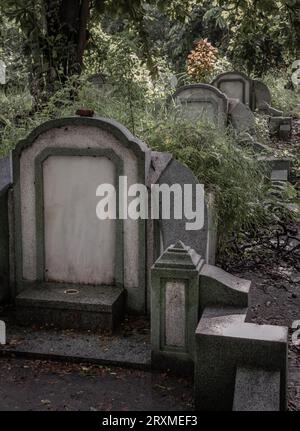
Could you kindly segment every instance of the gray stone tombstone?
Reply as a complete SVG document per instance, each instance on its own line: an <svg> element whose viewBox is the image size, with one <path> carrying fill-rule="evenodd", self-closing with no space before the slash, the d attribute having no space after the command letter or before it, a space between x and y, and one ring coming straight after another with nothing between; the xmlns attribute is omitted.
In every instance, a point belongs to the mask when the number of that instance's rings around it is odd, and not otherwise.
<svg viewBox="0 0 300 431"><path fill-rule="evenodd" d="M227 125L228 103L227 97L223 93L212 86L207 84L192 84L194 85L189 85L179 88L172 98L175 104L181 108L181 112L184 117L190 120L194 121L201 118L202 120L212 122L219 127L222 128Z"/></svg>
<svg viewBox="0 0 300 431"><path fill-rule="evenodd" d="M161 369L173 369L181 373L190 373L194 368L194 384L195 404L197 410L246 410L247 403L256 410L282 410L286 408L287 348L288 328L246 323L248 298L251 282L234 276L214 266L205 263L199 255L180 241L165 250L152 267L151 319L152 366ZM269 397L265 396L266 391L270 392Z"/></svg>
<svg viewBox="0 0 300 431"><path fill-rule="evenodd" d="M172 216L170 220L161 219L158 221L157 226L162 246L156 258L160 256L163 251L171 245L176 243L180 240L185 243L190 244L190 247L203 257L207 257L208 225L207 205L205 205L204 214L204 227L199 231L186 230L186 224L188 221L184 216L184 210L182 219L176 219ZM174 184L191 184L194 192L196 186L199 182L191 170L176 160L171 159L161 174L157 181L158 185L166 184L170 186ZM171 214L173 214L174 203L171 201ZM209 253L213 254L212 249Z"/></svg>
<svg viewBox="0 0 300 431"><path fill-rule="evenodd" d="M151 327L152 361L153 366L160 368L171 368L186 372L192 367L194 359L195 339L194 335L198 320L199 310L199 272L205 262L194 250L179 241L176 245L171 246L161 255L152 268L151 277L152 290L151 291Z"/></svg>
<svg viewBox="0 0 300 431"><path fill-rule="evenodd" d="M256 133L255 128L255 118L253 113L249 107L241 102L239 99L234 99L230 98L229 101L229 113L230 121L234 129L240 134L248 133L254 137Z"/></svg>
<svg viewBox="0 0 300 431"><path fill-rule="evenodd" d="M269 124L270 133L272 136L277 135L280 139L284 139L286 140L291 137L292 129L292 118L290 117L286 117L279 116L275 117L270 117Z"/></svg>
<svg viewBox="0 0 300 431"><path fill-rule="evenodd" d="M227 97L234 99L238 99L242 103L252 108L252 99L251 95L252 91L252 84L251 80L243 73L233 71L235 72L227 72L219 75L212 83L212 85L219 89L219 90L227 95Z"/></svg>
<svg viewBox="0 0 300 431"><path fill-rule="evenodd" d="M270 122L270 133L273 134L278 133L279 137L283 139L289 139L292 129L292 118L287 118L283 117L283 112L271 106L272 97L268 87L262 82L258 80L253 80L240 72L227 72L217 76L211 84L227 95L231 99L238 99L243 104L249 107L253 111L257 111L271 117ZM237 113L237 122L235 119L233 114L232 116L232 120L234 127L245 126L245 122L244 117L247 112L242 112L242 122L241 120L240 107Z"/></svg>
<svg viewBox="0 0 300 431"><path fill-rule="evenodd" d="M99 199L95 193L100 184L110 184L116 187L117 214L119 211L119 179L123 176L127 177L127 191L130 185L141 184L150 190L152 184L171 186L176 183L182 187L189 183L195 191L198 181L190 170L172 158L171 154L151 152L146 145L132 136L128 130L114 121L95 117L77 117L49 121L35 129L26 140L20 142L13 153L13 182L10 167L10 157L2 163L1 184L6 186L0 198L4 223L0 227L0 251L4 257L1 261L0 276L5 283L0 284L1 301L8 292L16 302L18 321L24 324L37 323L51 323L58 327L114 330L125 310L142 313L150 309L150 268L165 248L181 239L187 242L208 261L213 261L215 253L215 231L209 223L208 208L204 203L204 225L198 232L186 230L186 223L192 221L184 218L177 220L172 211L174 203L171 199L171 219L146 220L117 217L112 220L98 220L96 210ZM12 181L10 199L8 197L8 186ZM151 201L148 209L151 215Z"/></svg>
<svg viewBox="0 0 300 431"><path fill-rule="evenodd" d="M271 181L288 181L289 179L292 162L292 160L287 158L285 159L280 159L275 157L261 156L259 158L258 156L258 161L262 162L266 166L268 174L269 174Z"/></svg>
<svg viewBox="0 0 300 431"><path fill-rule="evenodd" d="M254 109L258 109L263 107L266 103L267 104L271 106L272 102L272 97L269 88L262 82L258 80L253 80L252 82L254 94L254 101L255 105L253 107Z"/></svg>

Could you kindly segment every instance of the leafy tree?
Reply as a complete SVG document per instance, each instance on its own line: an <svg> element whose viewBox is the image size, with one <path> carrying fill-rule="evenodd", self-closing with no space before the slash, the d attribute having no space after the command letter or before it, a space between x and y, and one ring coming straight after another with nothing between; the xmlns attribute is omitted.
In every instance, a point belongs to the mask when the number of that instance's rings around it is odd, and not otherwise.
<svg viewBox="0 0 300 431"><path fill-rule="evenodd" d="M84 65L84 53L88 45L90 33L89 29L100 22L102 16L106 14L112 21L120 18L132 26L139 38L140 48L151 72L155 75L155 67L151 55L151 41L149 40L145 23L147 19L149 7L152 5L164 11L173 17L183 17L190 2L186 0L182 1L174 0L167 2L160 0L55 0L3 0L0 6L0 13L19 26L24 36L24 51L29 59L31 73L32 93L39 96L44 91L45 95L54 90L56 81L65 82L68 76L80 73Z"/></svg>
<svg viewBox="0 0 300 431"><path fill-rule="evenodd" d="M212 2L212 6L206 13L204 17L205 21L214 22L217 26L228 29L226 38L223 42L223 49L237 65L238 67L243 68L249 73L263 74L272 67L281 67L285 65L292 59L298 58L300 46L300 35L299 31L300 21L300 4L299 0L237 0L231 1L217 0Z"/></svg>

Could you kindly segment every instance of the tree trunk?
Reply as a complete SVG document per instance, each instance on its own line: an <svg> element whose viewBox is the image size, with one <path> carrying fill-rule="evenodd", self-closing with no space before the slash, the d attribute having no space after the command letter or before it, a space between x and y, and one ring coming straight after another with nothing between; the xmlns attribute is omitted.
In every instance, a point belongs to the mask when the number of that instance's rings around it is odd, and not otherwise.
<svg viewBox="0 0 300 431"><path fill-rule="evenodd" d="M35 81L39 83L40 93L43 94L43 99L48 97L54 91L57 81L64 83L68 78L74 74L80 74L83 67L83 57L88 38L88 31L87 29L90 17L90 0L45 0L44 5L45 20L46 26L42 46L42 60L41 64L36 66L33 72Z"/></svg>

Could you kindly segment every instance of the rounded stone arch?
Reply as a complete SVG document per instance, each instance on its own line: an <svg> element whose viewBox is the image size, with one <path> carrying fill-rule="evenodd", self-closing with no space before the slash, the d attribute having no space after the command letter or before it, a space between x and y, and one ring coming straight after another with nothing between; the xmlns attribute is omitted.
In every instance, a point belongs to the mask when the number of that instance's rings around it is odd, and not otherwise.
<svg viewBox="0 0 300 431"><path fill-rule="evenodd" d="M75 116L73 117L68 117L50 120L40 125L29 133L29 135L18 143L13 151L13 157L20 155L23 150L31 146L40 135L52 129L61 128L71 126L82 126L95 127L110 133L123 143L128 148L134 152L138 156L143 157L144 154L150 151L146 144L132 135L130 131L126 127L114 120L102 117L85 117Z"/></svg>
<svg viewBox="0 0 300 431"><path fill-rule="evenodd" d="M237 98L243 103L253 109L253 94L252 96L253 88L253 84L252 79L248 77L245 73L237 71L229 71L223 73L219 75L212 81L211 85L217 88L221 91L225 93L229 98ZM237 88L237 86L234 88L230 87L230 83L234 82L243 86L241 88Z"/></svg>
<svg viewBox="0 0 300 431"><path fill-rule="evenodd" d="M211 85L215 86L215 83L222 78L223 78L230 75L234 74L235 75L239 75L244 79L250 81L252 80L246 74L246 73L234 70L235 71L230 71L224 72L220 74L212 81Z"/></svg>
<svg viewBox="0 0 300 431"><path fill-rule="evenodd" d="M179 94L186 90L193 89L204 89L208 91L210 91L214 93L219 97L224 100L227 101L227 98L225 94L223 93L217 88L209 84L199 83L198 84L194 84L186 85L181 87L174 93L172 97L173 99L179 96Z"/></svg>

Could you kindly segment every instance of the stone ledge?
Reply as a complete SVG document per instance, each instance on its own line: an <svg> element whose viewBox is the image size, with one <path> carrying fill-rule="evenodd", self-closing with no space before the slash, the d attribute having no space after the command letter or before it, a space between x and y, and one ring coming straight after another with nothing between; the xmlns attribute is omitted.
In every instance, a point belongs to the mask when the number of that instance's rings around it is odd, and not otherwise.
<svg viewBox="0 0 300 431"><path fill-rule="evenodd" d="M230 314L219 316L213 316L208 310L209 318L205 312L200 321L196 331L196 336L202 335L213 336L217 336L233 338L244 340L260 341L265 342L287 343L288 330L284 327L280 327L269 325L259 325L251 323L245 323L246 314L240 314L228 315Z"/></svg>

